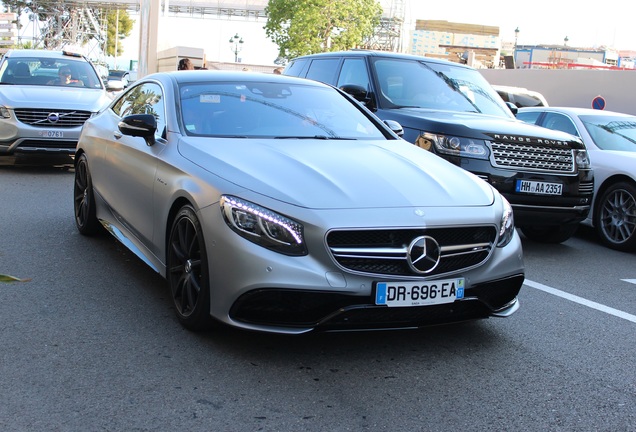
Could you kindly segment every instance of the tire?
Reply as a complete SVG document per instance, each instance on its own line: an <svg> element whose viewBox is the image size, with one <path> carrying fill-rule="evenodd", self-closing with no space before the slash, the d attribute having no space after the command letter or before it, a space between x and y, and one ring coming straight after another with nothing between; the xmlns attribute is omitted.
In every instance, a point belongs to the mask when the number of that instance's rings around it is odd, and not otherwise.
<svg viewBox="0 0 636 432"><path fill-rule="evenodd" d="M94 193L86 155L82 154L76 162L75 167L74 192L73 191L75 220L78 231L84 235L94 235L100 230L101 226L96 216L96 209Z"/></svg>
<svg viewBox="0 0 636 432"><path fill-rule="evenodd" d="M572 237L578 228L578 224L564 224L566 225L552 226L524 226L520 228L523 234L529 239L536 242L553 244L562 243Z"/></svg>
<svg viewBox="0 0 636 432"><path fill-rule="evenodd" d="M177 318L184 327L193 331L200 331L209 329L213 321L210 315L210 308L209 271L205 244L200 223L193 208L188 205L181 208L177 214L170 230L167 255L167 278Z"/></svg>
<svg viewBox="0 0 636 432"><path fill-rule="evenodd" d="M608 187L598 199L594 215L594 225L598 234L605 245L613 249L621 251L632 251L636 250L636 185L628 182L619 182Z"/></svg>

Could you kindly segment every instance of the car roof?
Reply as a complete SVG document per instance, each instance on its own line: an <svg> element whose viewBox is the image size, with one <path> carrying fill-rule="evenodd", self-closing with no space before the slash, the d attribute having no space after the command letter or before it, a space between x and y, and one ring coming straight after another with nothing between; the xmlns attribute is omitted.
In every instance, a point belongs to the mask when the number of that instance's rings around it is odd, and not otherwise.
<svg viewBox="0 0 636 432"><path fill-rule="evenodd" d="M307 86L326 87L332 87L316 81L284 75L280 75L269 73L241 71L221 70L189 70L187 71L174 71L154 73L146 76L143 80L148 79L159 79L163 77L170 77L178 83L226 82L268 82L295 83Z"/></svg>
<svg viewBox="0 0 636 432"><path fill-rule="evenodd" d="M400 59L420 61L424 61L428 63L433 63L437 64L450 65L472 69L472 67L459 63L453 62L446 60L409 54L405 54L383 51L363 49L354 49L346 51L340 51L312 54L298 57L292 60L307 58L336 57L340 57L344 56L351 57L370 57L385 58Z"/></svg>
<svg viewBox="0 0 636 432"><path fill-rule="evenodd" d="M48 50L26 49L19 50L9 50L5 55L5 57L10 58L23 58L30 57L53 58L67 58L71 57L81 61L88 61L83 55L75 53L69 51L57 50Z"/></svg>
<svg viewBox="0 0 636 432"><path fill-rule="evenodd" d="M585 115L607 115L616 116L635 117L630 114L611 111L605 110L599 110L591 108L572 107L550 106L548 107L527 107L519 108L519 112L529 112L533 111L548 112L558 112L572 115L576 116Z"/></svg>

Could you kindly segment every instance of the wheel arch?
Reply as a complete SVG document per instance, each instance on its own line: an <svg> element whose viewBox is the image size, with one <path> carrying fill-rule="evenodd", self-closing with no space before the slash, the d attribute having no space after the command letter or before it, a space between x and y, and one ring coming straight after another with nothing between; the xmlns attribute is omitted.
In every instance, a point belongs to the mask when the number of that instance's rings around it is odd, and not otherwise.
<svg viewBox="0 0 636 432"><path fill-rule="evenodd" d="M197 210L189 198L181 196L183 197L179 197L173 202L168 214L167 220L165 225L164 238L164 255L163 259L165 263L167 263L168 253L168 246L170 234L171 229L177 214L181 208L187 205L191 206L195 211Z"/></svg>

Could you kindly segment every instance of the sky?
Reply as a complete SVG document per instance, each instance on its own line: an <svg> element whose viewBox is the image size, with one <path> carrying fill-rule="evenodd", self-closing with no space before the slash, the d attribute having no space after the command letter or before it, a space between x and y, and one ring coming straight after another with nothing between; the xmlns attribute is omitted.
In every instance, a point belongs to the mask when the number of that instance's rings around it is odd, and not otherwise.
<svg viewBox="0 0 636 432"><path fill-rule="evenodd" d="M567 35L569 47L592 48L607 46L622 50L636 50L636 18L626 10L625 0L608 0L593 2L586 0L575 1L565 0L534 0L530 2L515 2L499 0L449 0L445 1L417 0L404 0L407 28L414 28L416 19L441 20L460 23L479 24L499 27L502 41L515 42L515 29L519 28L517 43L521 45L547 44L554 45L563 44ZM170 23L160 24L158 50L176 46L203 47L210 61L231 62L235 59L228 41L236 32L245 40L240 55L243 63L271 65L278 54L277 47L266 37L263 28L264 22L248 22L244 20L216 20L193 18L170 18ZM139 27L135 26L131 35L124 43L125 51L120 61L125 65L129 57L137 58L139 39ZM385 7L393 0L379 0Z"/></svg>
<svg viewBox="0 0 636 432"><path fill-rule="evenodd" d="M554 45L563 44L566 36L569 46L581 48L613 47L619 50L636 50L636 20L633 13L635 5L625 0L582 0L578 1L562 0L507 1L499 0L455 0L441 1L419 0L405 0L405 11L408 19L415 25L415 19L440 20L462 23L496 26L500 27L500 36L503 41L515 41L515 29L519 28L517 44L522 45L549 44ZM391 0L382 0L389 4Z"/></svg>

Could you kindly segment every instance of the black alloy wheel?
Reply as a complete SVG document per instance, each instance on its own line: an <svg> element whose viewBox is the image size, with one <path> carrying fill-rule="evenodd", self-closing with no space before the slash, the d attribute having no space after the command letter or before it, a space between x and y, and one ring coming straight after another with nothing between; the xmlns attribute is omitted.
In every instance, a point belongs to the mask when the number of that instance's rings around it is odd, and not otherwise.
<svg viewBox="0 0 636 432"><path fill-rule="evenodd" d="M96 208L94 195L91 178L89 171L87 158L85 154L81 154L75 164L74 195L74 208L75 220L78 231L84 235L92 235L98 232L100 224L96 216Z"/></svg>
<svg viewBox="0 0 636 432"><path fill-rule="evenodd" d="M208 264L206 251L200 223L193 208L188 205L181 208L175 218L170 232L167 255L167 277L177 317L183 326L194 331L207 330L212 322L209 306L210 297Z"/></svg>
<svg viewBox="0 0 636 432"><path fill-rule="evenodd" d="M636 185L626 182L619 182L607 188L599 198L594 217L594 225L603 243L613 249L623 251L631 251L636 250Z"/></svg>

